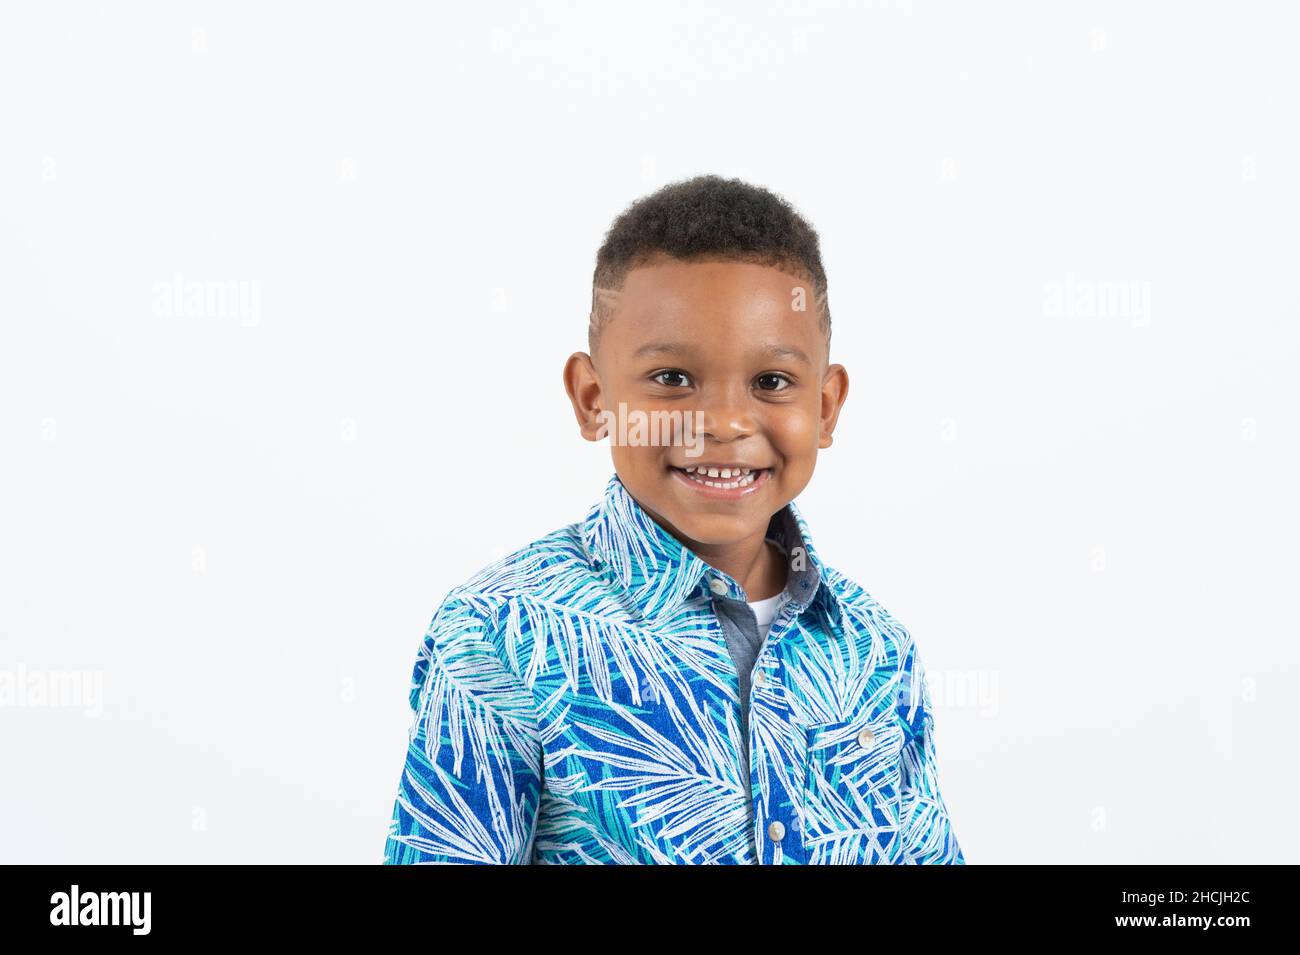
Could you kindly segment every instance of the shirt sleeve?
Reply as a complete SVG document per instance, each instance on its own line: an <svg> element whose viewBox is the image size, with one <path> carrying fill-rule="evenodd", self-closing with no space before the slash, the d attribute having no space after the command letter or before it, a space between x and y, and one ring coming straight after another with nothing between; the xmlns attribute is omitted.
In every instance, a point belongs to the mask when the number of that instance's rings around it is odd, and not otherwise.
<svg viewBox="0 0 1300 955"><path fill-rule="evenodd" d="M542 754L535 703L531 691L505 663L494 638L494 625L462 599L448 597L435 613L417 655L409 696L414 715L386 845L384 864L530 864L541 792Z"/></svg>
<svg viewBox="0 0 1300 955"><path fill-rule="evenodd" d="M904 864L966 864L953 830L948 810L939 790L934 732L934 720L929 691L920 657L912 643L902 673L900 708L909 734L902 751L901 807L902 860Z"/></svg>

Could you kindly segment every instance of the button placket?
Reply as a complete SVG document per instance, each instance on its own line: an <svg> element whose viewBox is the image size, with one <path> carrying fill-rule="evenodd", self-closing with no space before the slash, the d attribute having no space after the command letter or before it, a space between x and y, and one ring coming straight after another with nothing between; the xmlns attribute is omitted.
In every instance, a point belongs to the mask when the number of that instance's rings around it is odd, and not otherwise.
<svg viewBox="0 0 1300 955"><path fill-rule="evenodd" d="M754 754L762 751L768 762L768 779L772 790L769 802L760 810L770 817L765 832L767 839L764 847L760 847L760 858L764 864L801 863L807 859L802 837L801 796L782 787L780 774L771 767L771 754L757 744L758 737L757 726L761 721L789 729L792 721L790 705L782 686L781 670L783 663L781 654L765 640L751 678L752 688L750 718L751 786L755 800L759 798L758 766ZM787 820L771 818L774 813L785 815L787 804L790 808Z"/></svg>

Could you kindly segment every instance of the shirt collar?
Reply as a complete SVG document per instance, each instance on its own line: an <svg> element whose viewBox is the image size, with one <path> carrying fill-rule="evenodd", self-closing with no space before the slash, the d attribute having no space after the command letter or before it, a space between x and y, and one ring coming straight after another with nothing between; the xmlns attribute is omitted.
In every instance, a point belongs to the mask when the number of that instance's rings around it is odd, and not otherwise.
<svg viewBox="0 0 1300 955"><path fill-rule="evenodd" d="M609 480L602 500L592 507L583 524L583 536L592 565L606 571L627 592L643 617L653 622L668 619L686 601L700 597L719 596L746 600L745 592L733 577L712 567L660 526L629 493L616 473ZM825 569L813 546L806 522L792 501L771 517L767 535L790 556L790 570L786 591L799 612L806 609L821 592L829 592L825 584Z"/></svg>

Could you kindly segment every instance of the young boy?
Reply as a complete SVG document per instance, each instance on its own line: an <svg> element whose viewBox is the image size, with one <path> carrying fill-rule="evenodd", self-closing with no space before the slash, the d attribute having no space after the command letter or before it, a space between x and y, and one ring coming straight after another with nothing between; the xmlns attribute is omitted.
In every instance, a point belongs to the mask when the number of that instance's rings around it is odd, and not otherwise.
<svg viewBox="0 0 1300 955"><path fill-rule="evenodd" d="M449 593L431 621L415 663L410 699L415 715L386 848L386 863L635 864L790 864L965 863L938 787L930 696L913 638L864 589L821 561L794 500L812 477L818 450L828 446L849 385L844 367L829 363L830 315L817 234L783 199L739 180L706 175L668 186L630 206L613 224L596 259L588 352L569 357L564 382L585 439L610 438L615 473L589 515L488 566ZM659 441L646 420L670 423Z"/></svg>

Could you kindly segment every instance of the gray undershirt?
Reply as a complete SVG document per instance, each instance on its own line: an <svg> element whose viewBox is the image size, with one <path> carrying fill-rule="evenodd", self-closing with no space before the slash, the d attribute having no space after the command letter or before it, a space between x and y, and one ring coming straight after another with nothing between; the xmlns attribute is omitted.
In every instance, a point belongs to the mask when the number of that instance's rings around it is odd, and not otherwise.
<svg viewBox="0 0 1300 955"><path fill-rule="evenodd" d="M728 650L738 673L741 716L742 749L741 753L742 777L748 789L749 775L749 736L748 721L752 671L771 623L790 596L788 587L770 601L747 602L720 597L713 597L714 609L722 628ZM765 624L760 625L756 610L769 614ZM767 606L774 602L775 606Z"/></svg>

